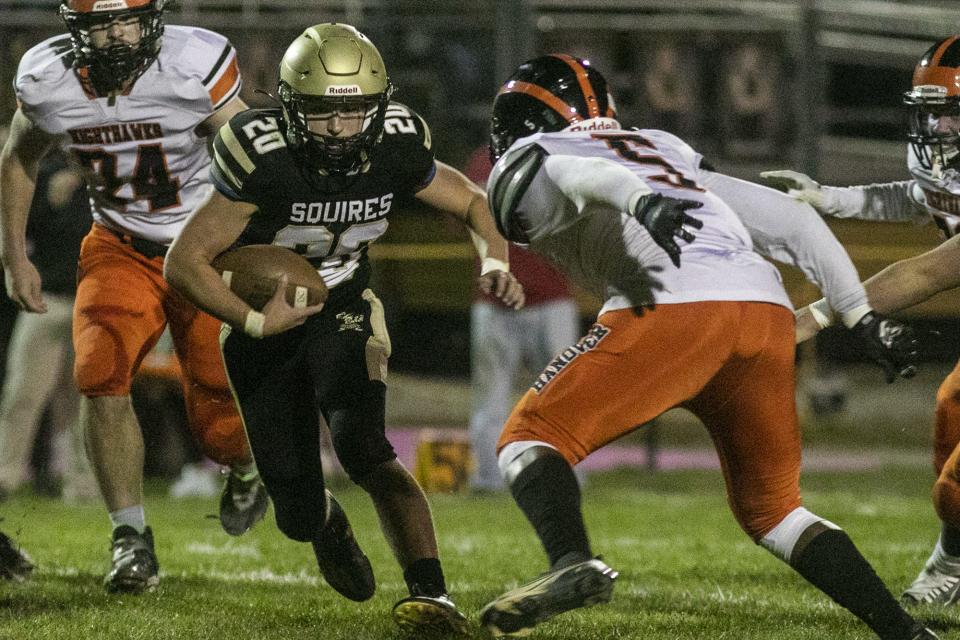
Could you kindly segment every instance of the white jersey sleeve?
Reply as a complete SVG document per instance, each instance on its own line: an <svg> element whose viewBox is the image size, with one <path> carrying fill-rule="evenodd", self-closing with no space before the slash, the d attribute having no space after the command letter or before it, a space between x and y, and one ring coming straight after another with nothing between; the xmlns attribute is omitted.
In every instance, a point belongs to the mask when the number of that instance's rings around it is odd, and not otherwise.
<svg viewBox="0 0 960 640"><path fill-rule="evenodd" d="M736 212L747 228L757 250L770 258L799 268L809 280L821 289L833 309L840 313L851 311L867 304L867 296L857 271L845 250L815 210L810 206L774 189L714 172L704 171L701 177L703 185L718 195Z"/></svg>
<svg viewBox="0 0 960 640"><path fill-rule="evenodd" d="M925 209L916 199L913 193L916 184L913 180L888 183L840 187L822 186L821 191L823 198L823 204L820 210L823 214L841 218L852 218L876 221L905 222L923 223L929 221Z"/></svg>
<svg viewBox="0 0 960 640"><path fill-rule="evenodd" d="M236 50L227 38L217 33L199 28L181 28L189 31L178 43L178 49L170 58L174 71L182 78L185 85L183 93L184 98L196 103L191 107L201 113L209 115L228 103L242 89Z"/></svg>
<svg viewBox="0 0 960 640"><path fill-rule="evenodd" d="M72 61L73 53L70 36L60 35L48 39L32 47L20 59L14 81L14 89L19 108L26 117L36 126L45 131L52 133L56 126L51 121L53 116L69 108L69 103L75 98L75 94L55 90L73 75Z"/></svg>

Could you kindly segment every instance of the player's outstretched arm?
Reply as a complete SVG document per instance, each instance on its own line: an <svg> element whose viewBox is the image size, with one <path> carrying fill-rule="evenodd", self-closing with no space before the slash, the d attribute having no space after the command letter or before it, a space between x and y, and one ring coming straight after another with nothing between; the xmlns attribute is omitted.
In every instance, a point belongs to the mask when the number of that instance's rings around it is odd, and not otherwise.
<svg viewBox="0 0 960 640"><path fill-rule="evenodd" d="M892 314L925 301L938 293L960 286L960 236L955 236L937 247L918 256L893 263L863 283L871 306L881 314ZM797 341L801 342L834 323L833 311L826 300L820 300L797 311Z"/></svg>
<svg viewBox="0 0 960 640"><path fill-rule="evenodd" d="M918 256L894 263L864 282L869 299L874 308L882 313L893 313L922 302L941 292L960 286L960 236L955 236L939 246Z"/></svg>
<svg viewBox="0 0 960 640"><path fill-rule="evenodd" d="M18 109L11 123L9 136L0 156L0 263L2 263L7 294L22 310L40 313L47 311L41 292L41 280L38 272L26 255L26 227L32 198L34 193L38 162L54 142L54 138L37 127Z"/></svg>
<svg viewBox="0 0 960 640"><path fill-rule="evenodd" d="M231 246L241 233L257 208L249 203L232 201L215 190L211 196L191 217L168 251L164 267L164 276L170 284L198 307L217 318L255 337L273 335L302 324L308 316L320 311L323 305L293 309L281 296L278 303L275 297L264 308L262 313L253 309L230 290L212 265L214 258ZM286 285L284 281L278 290L283 291Z"/></svg>
<svg viewBox="0 0 960 640"><path fill-rule="evenodd" d="M437 172L431 183L416 195L419 200L442 211L452 214L463 221L470 230L474 245L481 260L481 274L478 284L485 293L491 293L505 304L516 309L521 309L525 301L523 287L509 271L508 243L497 231L484 191L458 171L443 163L437 162Z"/></svg>

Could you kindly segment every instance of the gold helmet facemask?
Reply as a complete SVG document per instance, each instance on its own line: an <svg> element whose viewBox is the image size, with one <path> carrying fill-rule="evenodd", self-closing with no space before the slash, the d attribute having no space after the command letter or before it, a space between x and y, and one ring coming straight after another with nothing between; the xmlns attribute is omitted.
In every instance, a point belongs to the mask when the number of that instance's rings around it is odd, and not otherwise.
<svg viewBox="0 0 960 640"><path fill-rule="evenodd" d="M281 62L278 95L283 107L287 141L291 150L307 168L325 174L346 174L358 170L369 158L370 152L382 137L385 113L393 90L379 53L369 39L351 26L332 23L311 26L289 46ZM323 126L312 126L334 116L342 119L358 131L354 134L337 136L325 131Z"/></svg>

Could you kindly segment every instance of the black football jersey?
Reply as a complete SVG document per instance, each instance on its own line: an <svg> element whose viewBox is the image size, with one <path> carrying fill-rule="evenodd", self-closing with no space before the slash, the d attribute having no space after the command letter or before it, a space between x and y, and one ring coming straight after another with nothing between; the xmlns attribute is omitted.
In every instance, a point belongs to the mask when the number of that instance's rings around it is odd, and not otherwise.
<svg viewBox="0 0 960 640"><path fill-rule="evenodd" d="M371 151L366 169L350 176L307 175L287 146L282 115L279 109L246 111L235 116L221 128L215 139L211 178L218 190L228 198L252 203L259 208L236 244L274 244L292 249L306 258L318 269L334 297L357 295L366 287L370 273L367 246L387 231L389 214L430 183L436 171L428 126L418 114L400 103L391 103L387 108L382 141Z"/></svg>

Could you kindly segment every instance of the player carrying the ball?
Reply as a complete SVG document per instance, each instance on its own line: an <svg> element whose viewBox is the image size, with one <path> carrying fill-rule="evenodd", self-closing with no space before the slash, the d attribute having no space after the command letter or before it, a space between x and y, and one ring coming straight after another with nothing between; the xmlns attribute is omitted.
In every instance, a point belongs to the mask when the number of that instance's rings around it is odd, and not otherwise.
<svg viewBox="0 0 960 640"><path fill-rule="evenodd" d="M329 424L336 454L349 476L372 496L385 535L403 571L410 595L394 606L394 619L403 627L461 631L466 621L448 596L428 504L420 487L398 460L384 433L385 390L390 343L381 303L367 286L370 274L367 246L386 232L391 212L414 198L462 219L472 232L483 265L479 285L515 308L524 304L522 288L508 270L507 243L498 235L483 192L458 171L434 159L429 128L414 111L390 99L393 89L379 52L366 36L346 24L320 24L309 28L290 45L281 62L278 95L283 109L248 111L234 117L217 134L212 175L218 189L191 219L169 252L164 276L191 301L226 323L221 342L226 366L263 480L274 503L279 528L291 539L312 543L324 579L343 595L358 602L372 597L376 586L370 564L353 537L345 514L323 485L318 435L320 416ZM210 264L218 254L233 246L266 243L289 247L316 266L330 291L326 304L294 309L284 298L282 285L262 310L253 309L230 290Z"/></svg>

